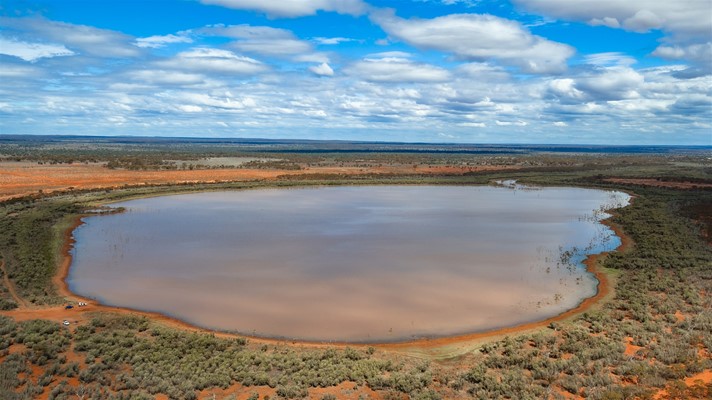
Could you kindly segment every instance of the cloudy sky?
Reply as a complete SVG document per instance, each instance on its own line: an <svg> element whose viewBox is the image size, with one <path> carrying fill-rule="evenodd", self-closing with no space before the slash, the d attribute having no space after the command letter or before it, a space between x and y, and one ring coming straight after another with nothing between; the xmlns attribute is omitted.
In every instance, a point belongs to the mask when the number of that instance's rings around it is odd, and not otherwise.
<svg viewBox="0 0 712 400"><path fill-rule="evenodd" d="M506 143L661 144L712 144L712 0L157 0L149 1L127 0L4 0L0 5L0 133L293 138L401 141Z"/></svg>

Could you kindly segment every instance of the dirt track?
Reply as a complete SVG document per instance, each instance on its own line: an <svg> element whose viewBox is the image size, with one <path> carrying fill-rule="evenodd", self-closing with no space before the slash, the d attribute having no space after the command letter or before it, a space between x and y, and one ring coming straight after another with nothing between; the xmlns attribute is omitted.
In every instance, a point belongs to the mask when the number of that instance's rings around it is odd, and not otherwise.
<svg viewBox="0 0 712 400"><path fill-rule="evenodd" d="M27 307L27 303L17 294L14 284L10 281L8 273L5 267L5 262L0 260L0 269L3 274L3 282L6 288L8 289L9 293L13 299L18 305L20 307Z"/></svg>

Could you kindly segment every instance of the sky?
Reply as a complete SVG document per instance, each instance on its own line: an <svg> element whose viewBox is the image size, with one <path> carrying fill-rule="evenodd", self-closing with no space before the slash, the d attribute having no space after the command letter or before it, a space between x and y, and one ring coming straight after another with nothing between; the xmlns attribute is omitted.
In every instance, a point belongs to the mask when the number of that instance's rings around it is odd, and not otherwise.
<svg viewBox="0 0 712 400"><path fill-rule="evenodd" d="M4 0L0 5L0 134L118 135L352 140L412 142L712 145L712 0L144 0Z"/></svg>

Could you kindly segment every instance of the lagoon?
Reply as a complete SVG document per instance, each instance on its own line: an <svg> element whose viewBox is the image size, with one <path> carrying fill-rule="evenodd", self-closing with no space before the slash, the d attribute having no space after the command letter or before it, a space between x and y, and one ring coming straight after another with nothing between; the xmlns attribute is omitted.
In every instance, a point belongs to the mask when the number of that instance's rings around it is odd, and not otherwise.
<svg viewBox="0 0 712 400"><path fill-rule="evenodd" d="M580 263L587 255L615 249L621 242L600 220L609 216L602 211L627 204L630 198L625 193L579 188L543 188L479 186L405 186L397 185L270 189L182 194L126 201L111 206L127 208L124 213L86 217L74 233L73 261L66 281L73 292L110 305L165 314L207 328L258 336L319 341L380 342L471 333L546 319L572 308L596 293L597 279Z"/></svg>

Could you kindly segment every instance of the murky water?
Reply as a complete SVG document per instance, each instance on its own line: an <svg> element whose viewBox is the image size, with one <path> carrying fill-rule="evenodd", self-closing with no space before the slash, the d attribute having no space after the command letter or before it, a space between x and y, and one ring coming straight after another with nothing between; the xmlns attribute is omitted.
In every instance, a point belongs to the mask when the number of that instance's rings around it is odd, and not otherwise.
<svg viewBox="0 0 712 400"><path fill-rule="evenodd" d="M598 220L607 216L600 210L628 203L627 194L576 188L515 189L502 187L428 186L367 186L290 189L268 189L190 194L141 199L114 204L128 209L121 214L87 217L84 224L75 231L76 244L68 282L73 291L111 305L164 313L200 326L257 335L314 340L359 341L385 341L473 332L544 319L569 309L596 293L596 280L580 265L583 255L616 248L620 240Z"/></svg>

